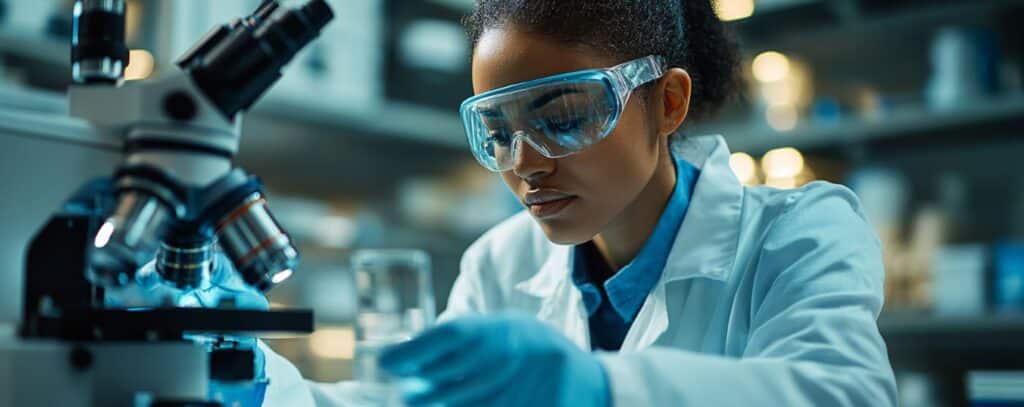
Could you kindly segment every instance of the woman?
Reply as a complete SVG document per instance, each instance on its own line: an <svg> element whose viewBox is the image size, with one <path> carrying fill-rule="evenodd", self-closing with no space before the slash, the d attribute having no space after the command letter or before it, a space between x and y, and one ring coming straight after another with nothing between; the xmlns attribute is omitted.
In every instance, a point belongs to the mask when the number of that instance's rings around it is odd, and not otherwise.
<svg viewBox="0 0 1024 407"><path fill-rule="evenodd" d="M676 135L684 123L712 112L736 90L737 53L707 0L598 1L537 0L480 0L468 22L474 46L472 69L475 96L463 104L462 115L475 157L488 169L497 172L528 210L493 228L467 250L441 324L383 353L380 364L396 376L421 379L430 385L405 395L408 404L609 406L728 405L895 405L895 386L884 343L874 323L882 305L882 265L879 245L850 190L822 182L791 190L742 187L728 167L729 152L722 138ZM313 388L313 396L324 401L324 390Z"/></svg>

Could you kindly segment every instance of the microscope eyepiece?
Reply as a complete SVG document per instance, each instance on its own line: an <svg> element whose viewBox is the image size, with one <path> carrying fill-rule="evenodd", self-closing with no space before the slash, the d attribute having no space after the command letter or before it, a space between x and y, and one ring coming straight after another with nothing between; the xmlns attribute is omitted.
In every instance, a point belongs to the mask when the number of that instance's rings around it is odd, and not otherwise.
<svg viewBox="0 0 1024 407"><path fill-rule="evenodd" d="M302 7L303 14L312 21L312 23L321 29L333 19L333 13L329 6L325 0L313 0Z"/></svg>
<svg viewBox="0 0 1024 407"><path fill-rule="evenodd" d="M322 29L333 17L333 12L324 0L313 0L298 8L280 7L276 1L271 0L265 2L250 16L227 25L215 28L198 44L177 62L179 67L188 72L202 92L229 118L252 105L281 75L281 69L292 60L297 53L319 35Z"/></svg>
<svg viewBox="0 0 1024 407"><path fill-rule="evenodd" d="M262 21L270 17L281 5L276 1L264 1L257 9L249 18L249 23L254 26L258 25L258 21Z"/></svg>
<svg viewBox="0 0 1024 407"><path fill-rule="evenodd" d="M128 63L128 51L125 41L125 0L77 0L74 6L71 61L74 82L82 84L103 83L113 84L120 80Z"/></svg>

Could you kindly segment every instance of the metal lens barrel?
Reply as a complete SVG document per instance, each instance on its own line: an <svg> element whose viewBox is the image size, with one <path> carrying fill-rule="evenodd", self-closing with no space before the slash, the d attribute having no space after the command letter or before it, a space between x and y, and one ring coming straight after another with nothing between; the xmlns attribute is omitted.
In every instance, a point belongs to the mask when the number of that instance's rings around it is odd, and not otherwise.
<svg viewBox="0 0 1024 407"><path fill-rule="evenodd" d="M214 267L214 252L215 240L213 241L201 241L184 244L180 243L173 245L162 243L156 258L156 269L164 281L168 282L177 288L185 290L199 288L210 278Z"/></svg>
<svg viewBox="0 0 1024 407"><path fill-rule="evenodd" d="M97 284L110 287L123 286L133 279L137 270L154 256L169 225L175 219L174 212L164 201L143 191L129 190L119 194L116 210L100 227L94 239L94 246L89 254L90 266L87 273L89 280Z"/></svg>
<svg viewBox="0 0 1024 407"><path fill-rule="evenodd" d="M232 211L222 219L216 230L220 246L247 284L265 292L290 277L299 259L298 252L287 235L272 215L262 194L257 192L249 195Z"/></svg>

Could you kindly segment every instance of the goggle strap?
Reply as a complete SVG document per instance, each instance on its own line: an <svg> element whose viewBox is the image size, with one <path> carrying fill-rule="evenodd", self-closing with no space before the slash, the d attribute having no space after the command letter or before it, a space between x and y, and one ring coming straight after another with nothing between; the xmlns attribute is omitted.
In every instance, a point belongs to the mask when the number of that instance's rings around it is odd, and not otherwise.
<svg viewBox="0 0 1024 407"><path fill-rule="evenodd" d="M631 91L642 85L660 78L665 73L665 62L663 57L656 55L653 55L633 60L611 68L623 79L626 91Z"/></svg>

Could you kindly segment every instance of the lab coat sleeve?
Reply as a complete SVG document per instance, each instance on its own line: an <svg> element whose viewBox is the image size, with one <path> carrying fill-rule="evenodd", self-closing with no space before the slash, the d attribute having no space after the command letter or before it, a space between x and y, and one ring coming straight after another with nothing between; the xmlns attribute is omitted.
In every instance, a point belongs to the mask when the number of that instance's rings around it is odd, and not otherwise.
<svg viewBox="0 0 1024 407"><path fill-rule="evenodd" d="M264 399L263 406L330 407L362 406L367 404L361 399L357 382L347 381L332 383L321 383L304 379L292 363L275 352L263 342L259 340L259 346L265 357L265 373L270 380Z"/></svg>
<svg viewBox="0 0 1024 407"><path fill-rule="evenodd" d="M449 295L447 305L445 309L438 318L438 322L444 322L460 316L486 312L487 307L484 281L479 273L489 268L482 263L487 257L482 244L478 242L466 250L460 262L460 269ZM490 297L496 297L493 293Z"/></svg>
<svg viewBox="0 0 1024 407"><path fill-rule="evenodd" d="M883 302L883 268L878 240L860 213L858 202L852 192L841 187L820 183L791 196L786 209L768 229L756 268L748 340L741 359L654 347L629 354L601 354L615 406L662 405L687 406L732 406L749 405L784 406L896 406L895 383L884 343L877 328L876 320Z"/></svg>

